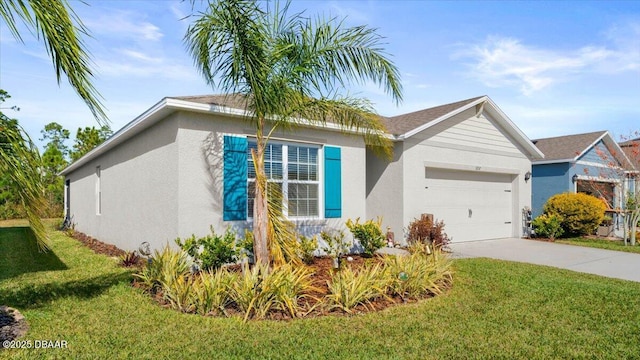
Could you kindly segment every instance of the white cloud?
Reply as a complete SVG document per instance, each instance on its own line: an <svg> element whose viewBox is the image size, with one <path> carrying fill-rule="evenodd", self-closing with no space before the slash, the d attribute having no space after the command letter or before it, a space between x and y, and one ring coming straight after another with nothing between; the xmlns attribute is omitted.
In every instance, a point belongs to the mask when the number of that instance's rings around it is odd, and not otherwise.
<svg viewBox="0 0 640 360"><path fill-rule="evenodd" d="M115 37L130 38L136 41L159 41L163 36L161 29L152 23L147 21L142 17L130 11L107 11L94 18L89 18L85 20L85 24L89 28L91 32L105 36Z"/></svg>
<svg viewBox="0 0 640 360"><path fill-rule="evenodd" d="M589 44L574 50L552 49L541 48L525 44L520 40L508 37L495 36L487 38L484 43L470 47L466 46L465 50L455 53L451 58L472 58L469 75L476 78L489 87L516 87L523 95L529 95L558 83L568 81L577 75L582 75L586 73L602 73L606 74L640 70L640 44L637 40L640 35L640 24L626 24L623 31L615 26L607 33L607 45L593 45Z"/></svg>

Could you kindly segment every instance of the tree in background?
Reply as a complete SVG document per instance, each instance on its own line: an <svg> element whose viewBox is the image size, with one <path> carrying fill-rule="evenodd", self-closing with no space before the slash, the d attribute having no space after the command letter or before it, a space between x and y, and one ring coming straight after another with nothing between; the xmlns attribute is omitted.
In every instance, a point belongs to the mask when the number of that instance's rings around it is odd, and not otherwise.
<svg viewBox="0 0 640 360"><path fill-rule="evenodd" d="M104 125L99 128L92 127L78 128L73 148L70 153L71 161L74 162L109 138L113 133L111 129L108 125Z"/></svg>
<svg viewBox="0 0 640 360"><path fill-rule="evenodd" d="M64 197L64 181L62 177L58 175L68 164L69 149L65 142L69 139L70 134L69 130L65 129L59 123L53 122L46 125L41 132L42 136L41 141L48 141L42 154L44 183L46 196L48 204L48 208L44 216L47 217L58 217L62 216Z"/></svg>
<svg viewBox="0 0 640 360"><path fill-rule="evenodd" d="M401 98L401 87L398 70L384 51L382 37L366 26L346 27L343 22L335 19L309 18L299 13L290 16L287 12L289 5L248 0L229 0L225 1L209 1L206 11L198 15L184 38L195 63L209 84L227 94L241 96L246 102L246 108L250 114L248 120L255 126L257 147L251 150L256 176L256 186L253 219L254 253L258 263L282 262L287 252L291 252L291 234L284 230L281 206L274 203L270 206L269 199L279 194L268 193L268 181L264 166L264 155L271 135L275 129L290 129L304 120L321 126L331 121L343 129L355 131L363 135L368 146L387 154L391 152L392 144L385 136L384 127L369 101L344 95L345 87L352 82L361 83L370 81L383 87L398 102Z"/></svg>

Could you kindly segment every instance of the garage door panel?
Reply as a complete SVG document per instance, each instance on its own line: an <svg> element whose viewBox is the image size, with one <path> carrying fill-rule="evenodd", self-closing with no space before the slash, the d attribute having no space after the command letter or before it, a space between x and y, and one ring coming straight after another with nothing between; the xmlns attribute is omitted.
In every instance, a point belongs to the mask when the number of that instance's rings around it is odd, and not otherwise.
<svg viewBox="0 0 640 360"><path fill-rule="evenodd" d="M435 218L445 221L445 230L454 242L498 238L511 236L513 215L512 208L511 175L507 174L472 172L443 169L427 168L425 172L425 182L424 213L433 213Z"/></svg>

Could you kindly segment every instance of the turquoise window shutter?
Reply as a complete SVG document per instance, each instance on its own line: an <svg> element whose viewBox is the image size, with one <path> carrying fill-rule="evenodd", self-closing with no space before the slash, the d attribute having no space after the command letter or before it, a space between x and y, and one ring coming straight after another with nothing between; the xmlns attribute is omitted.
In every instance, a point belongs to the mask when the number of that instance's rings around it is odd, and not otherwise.
<svg viewBox="0 0 640 360"><path fill-rule="evenodd" d="M245 137L224 136L223 188L223 221L246 220L247 216L247 153L248 141Z"/></svg>
<svg viewBox="0 0 640 360"><path fill-rule="evenodd" d="M342 217L341 206L341 149L337 147L324 146L324 185L325 218L338 218Z"/></svg>

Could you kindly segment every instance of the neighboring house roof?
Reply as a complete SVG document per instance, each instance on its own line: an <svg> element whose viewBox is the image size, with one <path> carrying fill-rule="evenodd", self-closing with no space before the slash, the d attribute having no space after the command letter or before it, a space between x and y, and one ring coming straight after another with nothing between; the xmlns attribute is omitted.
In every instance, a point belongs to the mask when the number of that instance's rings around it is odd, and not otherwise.
<svg viewBox="0 0 640 360"><path fill-rule="evenodd" d="M636 169L640 169L640 138L636 138L623 142L619 143L619 145L627 157L634 165Z"/></svg>
<svg viewBox="0 0 640 360"><path fill-rule="evenodd" d="M59 175L65 175L75 170L94 158L123 142L175 111L184 111L223 115L235 117L244 117L250 115L246 108L246 101L242 95L233 94L229 95L207 95L166 97L119 130L103 143L61 171ZM392 117L381 117L390 134L393 141L402 141L424 130L473 107L478 114L485 112L525 150L532 159L541 159L545 156L498 107L488 96L482 96ZM323 129L334 131L342 130L337 124L327 123L322 125ZM312 122L307 126L315 126Z"/></svg>
<svg viewBox="0 0 640 360"><path fill-rule="evenodd" d="M612 155L618 159L618 161L626 167L633 166L621 148L613 139L607 130L588 133L560 136L548 138L534 139L533 142L545 155L545 160L533 161L533 165L569 162L575 162L602 140Z"/></svg>
<svg viewBox="0 0 640 360"><path fill-rule="evenodd" d="M562 136L531 140L545 155L544 162L564 162L575 161L586 152L607 134L607 131L599 131L595 132Z"/></svg>

